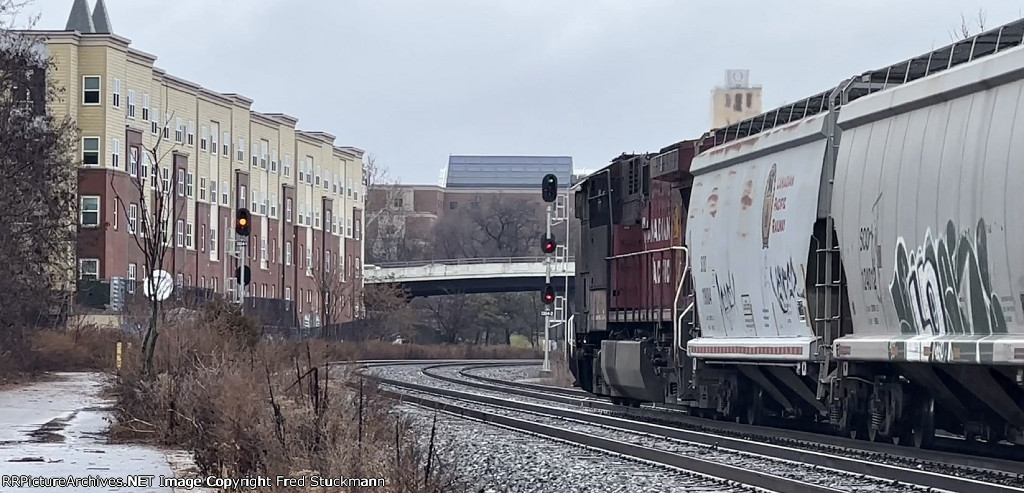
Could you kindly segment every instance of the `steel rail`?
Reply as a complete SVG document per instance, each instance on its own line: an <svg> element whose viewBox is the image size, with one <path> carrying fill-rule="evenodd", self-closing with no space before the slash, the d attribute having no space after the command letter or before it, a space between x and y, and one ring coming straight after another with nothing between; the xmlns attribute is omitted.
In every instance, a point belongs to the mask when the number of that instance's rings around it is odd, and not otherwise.
<svg viewBox="0 0 1024 493"><path fill-rule="evenodd" d="M381 389L382 393L402 402L409 402L470 418L487 423L491 423L616 454L638 459L681 470L780 492L807 493L837 493L841 490L795 480L761 472L654 449L621 441L608 439L592 435L499 415L409 394ZM374 376L364 376L380 383L425 393L500 407L518 407L516 402L462 392L437 388Z"/></svg>
<svg viewBox="0 0 1024 493"><path fill-rule="evenodd" d="M502 405L521 410L580 420L637 432L648 433L708 445L718 444L719 447L829 468L943 490L985 493L1024 492L1024 487L1012 487L936 473L819 452L698 431L686 430L662 425L562 408L542 406L518 401L503 400ZM550 389L542 389L543 395L514 388L502 380L500 386L462 380L434 373L432 369L459 365L455 362L425 367L422 372L428 376L452 383L493 391L543 399L584 408L601 409L617 412L628 411L644 411L612 405L601 401L552 394ZM972 457L923 450L929 457L918 459L933 462L958 461L972 462L978 460ZM967 466L979 469L992 469L992 462ZM864 450L869 459L872 452L876 454L897 455L887 451ZM808 433L806 440L815 442L826 437ZM1004 466L1016 465L1015 474L1024 464L1005 462ZM467 368L459 372L468 378L488 379L480 376L463 374ZM884 445L864 442L863 446ZM478 368L488 365L478 364L471 367ZM470 401L477 397L465 397ZM499 399L481 396L487 399Z"/></svg>
<svg viewBox="0 0 1024 493"><path fill-rule="evenodd" d="M980 456L951 451L920 449L879 442L872 442L813 432L754 425L696 417L670 407L651 407L633 408L612 404L606 399L575 388L554 388L527 383L512 382L471 374L465 371L478 368L506 366L500 363L481 363L474 366L468 366L459 373L467 378L495 385L491 387L472 382L456 381L461 384L537 398L546 398L552 401L620 413L639 419L659 419L677 424L708 428L717 428L721 431L749 435L762 435L766 432L772 432L776 441L789 440L796 442L814 443L820 446L862 451L868 453L886 455L912 460L939 462L976 469L990 470L996 472L1024 476L1024 461ZM529 392L524 393L519 389L530 389L559 396L548 398ZM788 435L782 438L776 434L781 431ZM580 404L582 398L586 403Z"/></svg>

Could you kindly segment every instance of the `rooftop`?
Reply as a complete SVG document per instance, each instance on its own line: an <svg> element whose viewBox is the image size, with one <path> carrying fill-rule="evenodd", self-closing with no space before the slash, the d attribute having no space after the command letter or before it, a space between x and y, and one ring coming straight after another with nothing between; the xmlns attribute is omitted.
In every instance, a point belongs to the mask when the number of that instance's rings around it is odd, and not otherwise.
<svg viewBox="0 0 1024 493"><path fill-rule="evenodd" d="M448 165L444 173L443 185L447 188L496 188L501 189L538 188L543 177L550 173L557 175L561 187L566 187L570 184L573 172L572 156L518 156L454 155L449 158Z"/></svg>

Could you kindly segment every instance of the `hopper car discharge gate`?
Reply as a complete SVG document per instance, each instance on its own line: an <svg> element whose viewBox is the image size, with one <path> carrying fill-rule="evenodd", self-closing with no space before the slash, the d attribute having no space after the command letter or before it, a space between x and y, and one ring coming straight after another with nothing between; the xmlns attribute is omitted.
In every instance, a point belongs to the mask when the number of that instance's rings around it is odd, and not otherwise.
<svg viewBox="0 0 1024 493"><path fill-rule="evenodd" d="M937 428L963 435L969 440L1006 441L1024 446L1024 326L1019 319L1023 309L1006 291L1011 283L986 264L984 253L974 255L987 277L971 289L1003 290L967 309L962 319L932 311L932 332L910 332L923 315L894 321L892 295L883 300L882 309L864 302L868 279L895 293L892 258L874 245L858 249L859 201L867 187L892 186L897 180L874 174L874 184L856 182L858 174L845 175L845 169L867 169L865 149L873 122L886 121L880 136L910 124L892 122L897 114L912 119L921 113L981 97L976 107L995 108L991 124L973 133L990 132L989 149L1010 146L1011 134L992 129L1013 127L990 100L1001 86L1024 86L1024 20L1017 21L900 63L854 77L825 92L709 133L699 138L693 168L677 164L675 180L691 219L687 224L682 274L675 280L670 319L638 324L617 317L608 303L611 293L591 271L609 268L616 255L601 255L606 265L584 268L581 298L591 300L567 328L573 372L582 388L628 406L646 402L681 406L693 414L758 423L768 417L831 423L838 434L929 447ZM744 265L744 256L735 254L706 270L704 256L734 245L697 237L702 225L692 220L705 204L690 201L705 180L715 184L712 174L764 158L784 166L812 161L817 158L816 190L805 183L784 192L778 211L791 201L782 226L765 221L765 235L807 227L804 244L783 242L781 248L795 265L782 273L787 282L796 278L803 289L797 311L765 312L762 320L724 317L720 305L706 303L705 293L731 296L733 288L718 283L730 265ZM897 230L907 249L918 248L932 218L918 215L916 229L889 222L887 235ZM607 180L599 194L583 193L611 208L613 166L589 177ZM954 132L988 119L983 115L968 119L949 114ZM924 158L909 154L892 169L916 169ZM1022 238L998 236L1005 249L1020 252ZM794 188L818 202L793 207ZM985 192L982 200L1015 201L1021 199ZM769 179L766 195L791 184ZM951 164L968 172L983 165L965 161ZM794 210L815 209L815 213L794 220ZM978 322L1003 331L974 332ZM932 135L934 141L956 142L957 136ZM980 306L995 314L986 320L977 316ZM613 211L591 207L609 217L599 219L611 224ZM881 263L862 267L869 252ZM724 202L717 213L734 214ZM1018 271L1023 267L1019 260L1007 261ZM797 155L799 147L820 149ZM596 279L587 292L586 275ZM929 84L909 84L927 76ZM895 239L889 238L885 248L894 248ZM782 319L791 321L784 335ZM995 256L1002 244L988 249ZM763 272L747 278L771 277ZM730 309L743 303L730 300Z"/></svg>

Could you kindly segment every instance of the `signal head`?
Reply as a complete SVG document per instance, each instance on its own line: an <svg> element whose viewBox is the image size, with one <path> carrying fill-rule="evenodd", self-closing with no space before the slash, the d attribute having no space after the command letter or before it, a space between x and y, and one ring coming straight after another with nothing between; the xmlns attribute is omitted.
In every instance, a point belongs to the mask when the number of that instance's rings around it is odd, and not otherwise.
<svg viewBox="0 0 1024 493"><path fill-rule="evenodd" d="M548 173L542 178L542 197L544 201L550 203L555 201L557 196L557 190L558 186L557 179L557 175Z"/></svg>
<svg viewBox="0 0 1024 493"><path fill-rule="evenodd" d="M236 219L235 230L237 235L242 236L249 236L251 232L251 215L249 210L245 208L238 208L236 214Z"/></svg>
<svg viewBox="0 0 1024 493"><path fill-rule="evenodd" d="M555 252L556 248L556 242L553 237L542 236L542 251L546 254L550 254Z"/></svg>
<svg viewBox="0 0 1024 493"><path fill-rule="evenodd" d="M555 298L555 294L553 286L550 284L546 284L543 291L542 298L543 303L549 305L553 303Z"/></svg>

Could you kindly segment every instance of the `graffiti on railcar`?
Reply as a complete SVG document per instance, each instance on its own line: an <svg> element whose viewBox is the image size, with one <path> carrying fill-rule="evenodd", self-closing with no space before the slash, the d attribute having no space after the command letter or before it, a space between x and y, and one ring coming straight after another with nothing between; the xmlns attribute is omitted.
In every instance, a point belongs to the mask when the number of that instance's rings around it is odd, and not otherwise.
<svg viewBox="0 0 1024 493"><path fill-rule="evenodd" d="M789 314L794 307L794 300L798 304L805 297L804 289L802 285L802 276L799 276L791 258L786 264L771 266L768 270L768 275L777 306L785 314Z"/></svg>
<svg viewBox="0 0 1024 493"><path fill-rule="evenodd" d="M894 277L889 287L900 322L901 332L905 334L961 334L984 335L1007 332L1007 324L999 298L993 291L989 270L986 230L986 226L982 218L978 223L973 238L967 228L958 235L953 220L947 222L945 235L933 237L929 227L926 231L923 243L916 249L908 248L903 237L898 237L895 253Z"/></svg>
<svg viewBox="0 0 1024 493"><path fill-rule="evenodd" d="M731 272L723 279L719 277L718 273L714 273L714 279L719 302L724 314L728 315L736 306L735 279Z"/></svg>

